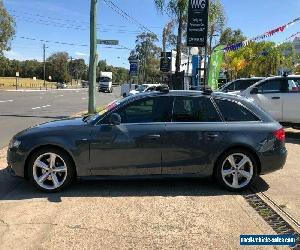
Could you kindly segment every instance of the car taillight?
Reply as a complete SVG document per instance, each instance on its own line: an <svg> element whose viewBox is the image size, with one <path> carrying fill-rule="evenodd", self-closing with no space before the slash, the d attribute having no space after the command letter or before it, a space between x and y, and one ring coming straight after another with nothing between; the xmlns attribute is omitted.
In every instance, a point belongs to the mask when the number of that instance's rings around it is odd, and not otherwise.
<svg viewBox="0 0 300 250"><path fill-rule="evenodd" d="M284 142L286 137L285 134L285 132L283 128L282 128L278 130L273 133L277 140Z"/></svg>

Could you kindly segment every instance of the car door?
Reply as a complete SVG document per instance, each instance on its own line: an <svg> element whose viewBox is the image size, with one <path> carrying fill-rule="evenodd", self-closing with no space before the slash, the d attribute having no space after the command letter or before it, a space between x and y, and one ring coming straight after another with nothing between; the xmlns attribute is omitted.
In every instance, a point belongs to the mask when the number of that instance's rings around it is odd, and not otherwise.
<svg viewBox="0 0 300 250"><path fill-rule="evenodd" d="M161 149L162 143L161 139L165 129L165 121L171 115L168 115L169 109L169 99L166 95L161 97L152 97L136 100L122 107L118 108L111 112L118 113L121 117L121 125L114 126L109 124L109 114L99 125L95 126L92 136L92 142L90 148L91 175L115 175L119 176L132 175L150 175L161 174Z"/></svg>
<svg viewBox="0 0 300 250"><path fill-rule="evenodd" d="M224 138L223 130L225 126L221 119L212 102L210 97L198 96L178 96L173 98L173 114L171 122L166 123L166 132L163 139L162 168L162 173L167 175L188 174L201 174L206 175L211 173L211 166L214 159L214 152L225 143Z"/></svg>
<svg viewBox="0 0 300 250"><path fill-rule="evenodd" d="M283 103L282 94L286 91L285 88L286 87L285 80L284 78L279 78L277 79L273 79L267 80L263 82L256 86L259 92L255 93L251 93L251 96L254 100L256 104L257 104L270 114L274 119L280 122L284 121L283 120Z"/></svg>
<svg viewBox="0 0 300 250"><path fill-rule="evenodd" d="M300 77L296 78L287 78L287 90L286 92L282 94L283 108L283 122L292 123L300 123Z"/></svg>

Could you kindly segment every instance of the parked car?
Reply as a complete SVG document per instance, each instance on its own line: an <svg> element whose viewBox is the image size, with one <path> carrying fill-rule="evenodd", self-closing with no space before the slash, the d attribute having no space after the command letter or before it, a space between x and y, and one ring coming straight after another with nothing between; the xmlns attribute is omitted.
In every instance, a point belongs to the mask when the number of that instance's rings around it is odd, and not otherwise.
<svg viewBox="0 0 300 250"><path fill-rule="evenodd" d="M56 84L57 88L58 89L63 89L67 88L67 84L64 82L57 82L57 86Z"/></svg>
<svg viewBox="0 0 300 250"><path fill-rule="evenodd" d="M66 187L77 177L97 176L97 178L149 177L153 178L186 176L184 177L215 176L219 183L229 190L240 191L247 188L254 182L258 175L266 174L282 168L286 161L285 134L281 125L272 119L269 115L246 98L240 96L221 93L212 93L196 91L171 91L163 87L160 91L150 92L132 96L111 103L98 114L81 118L66 119L43 124L23 131L14 136L9 144L8 155L8 165L14 175L27 178L39 189L48 192L58 191Z"/></svg>
<svg viewBox="0 0 300 250"><path fill-rule="evenodd" d="M242 95L252 99L255 103L261 107L266 111L270 113L273 118L284 125L291 126L296 128L300 128L300 76L291 76L284 77L286 76L280 76L267 78L250 87L246 90L241 93Z"/></svg>
<svg viewBox="0 0 300 250"><path fill-rule="evenodd" d="M239 92L244 90L253 85L259 81L263 80L265 78L261 77L254 77L250 78L243 78L232 81L224 85L220 90L220 91L225 92Z"/></svg>
<svg viewBox="0 0 300 250"><path fill-rule="evenodd" d="M161 86L161 84L141 84L143 85L139 85L136 89L132 90L129 92L129 96L137 94L144 92L148 92L155 91L157 87Z"/></svg>
<svg viewBox="0 0 300 250"><path fill-rule="evenodd" d="M121 86L121 96L125 98L126 97L129 95L130 91L135 89L139 86L137 84L129 83L123 83Z"/></svg>

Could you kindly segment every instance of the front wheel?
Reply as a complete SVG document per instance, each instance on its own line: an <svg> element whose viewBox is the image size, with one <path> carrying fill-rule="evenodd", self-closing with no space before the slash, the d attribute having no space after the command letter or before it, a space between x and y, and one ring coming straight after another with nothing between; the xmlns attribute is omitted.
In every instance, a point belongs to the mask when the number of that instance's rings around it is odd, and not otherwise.
<svg viewBox="0 0 300 250"><path fill-rule="evenodd" d="M56 192L61 190L67 186L74 180L75 174L73 163L69 155L63 151L58 149L54 148L47 147L37 151L32 156L29 163L28 172L31 181L36 188L45 192Z"/></svg>
<svg viewBox="0 0 300 250"><path fill-rule="evenodd" d="M248 188L254 182L257 177L257 164L255 159L252 154L246 150L242 149L233 149L224 154L218 161L216 167L216 176L219 183L229 190L232 191L242 191Z"/></svg>

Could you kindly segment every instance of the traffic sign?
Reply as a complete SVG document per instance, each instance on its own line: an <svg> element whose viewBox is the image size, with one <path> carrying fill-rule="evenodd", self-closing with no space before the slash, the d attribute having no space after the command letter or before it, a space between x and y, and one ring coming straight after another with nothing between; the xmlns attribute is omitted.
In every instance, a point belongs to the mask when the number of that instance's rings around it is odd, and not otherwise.
<svg viewBox="0 0 300 250"><path fill-rule="evenodd" d="M164 72L166 73L171 71L171 58L167 57L166 58L162 57L160 60L160 71Z"/></svg>
<svg viewBox="0 0 300 250"><path fill-rule="evenodd" d="M117 40L105 40L97 39L97 44L110 45L119 45L119 41Z"/></svg>
<svg viewBox="0 0 300 250"><path fill-rule="evenodd" d="M207 44L208 21L209 0L189 0L188 16L187 35L187 46L192 47L205 47Z"/></svg>
<svg viewBox="0 0 300 250"><path fill-rule="evenodd" d="M138 75L138 62L137 60L135 61L131 61L130 64L130 73L129 71L130 76L135 77L139 76Z"/></svg>

